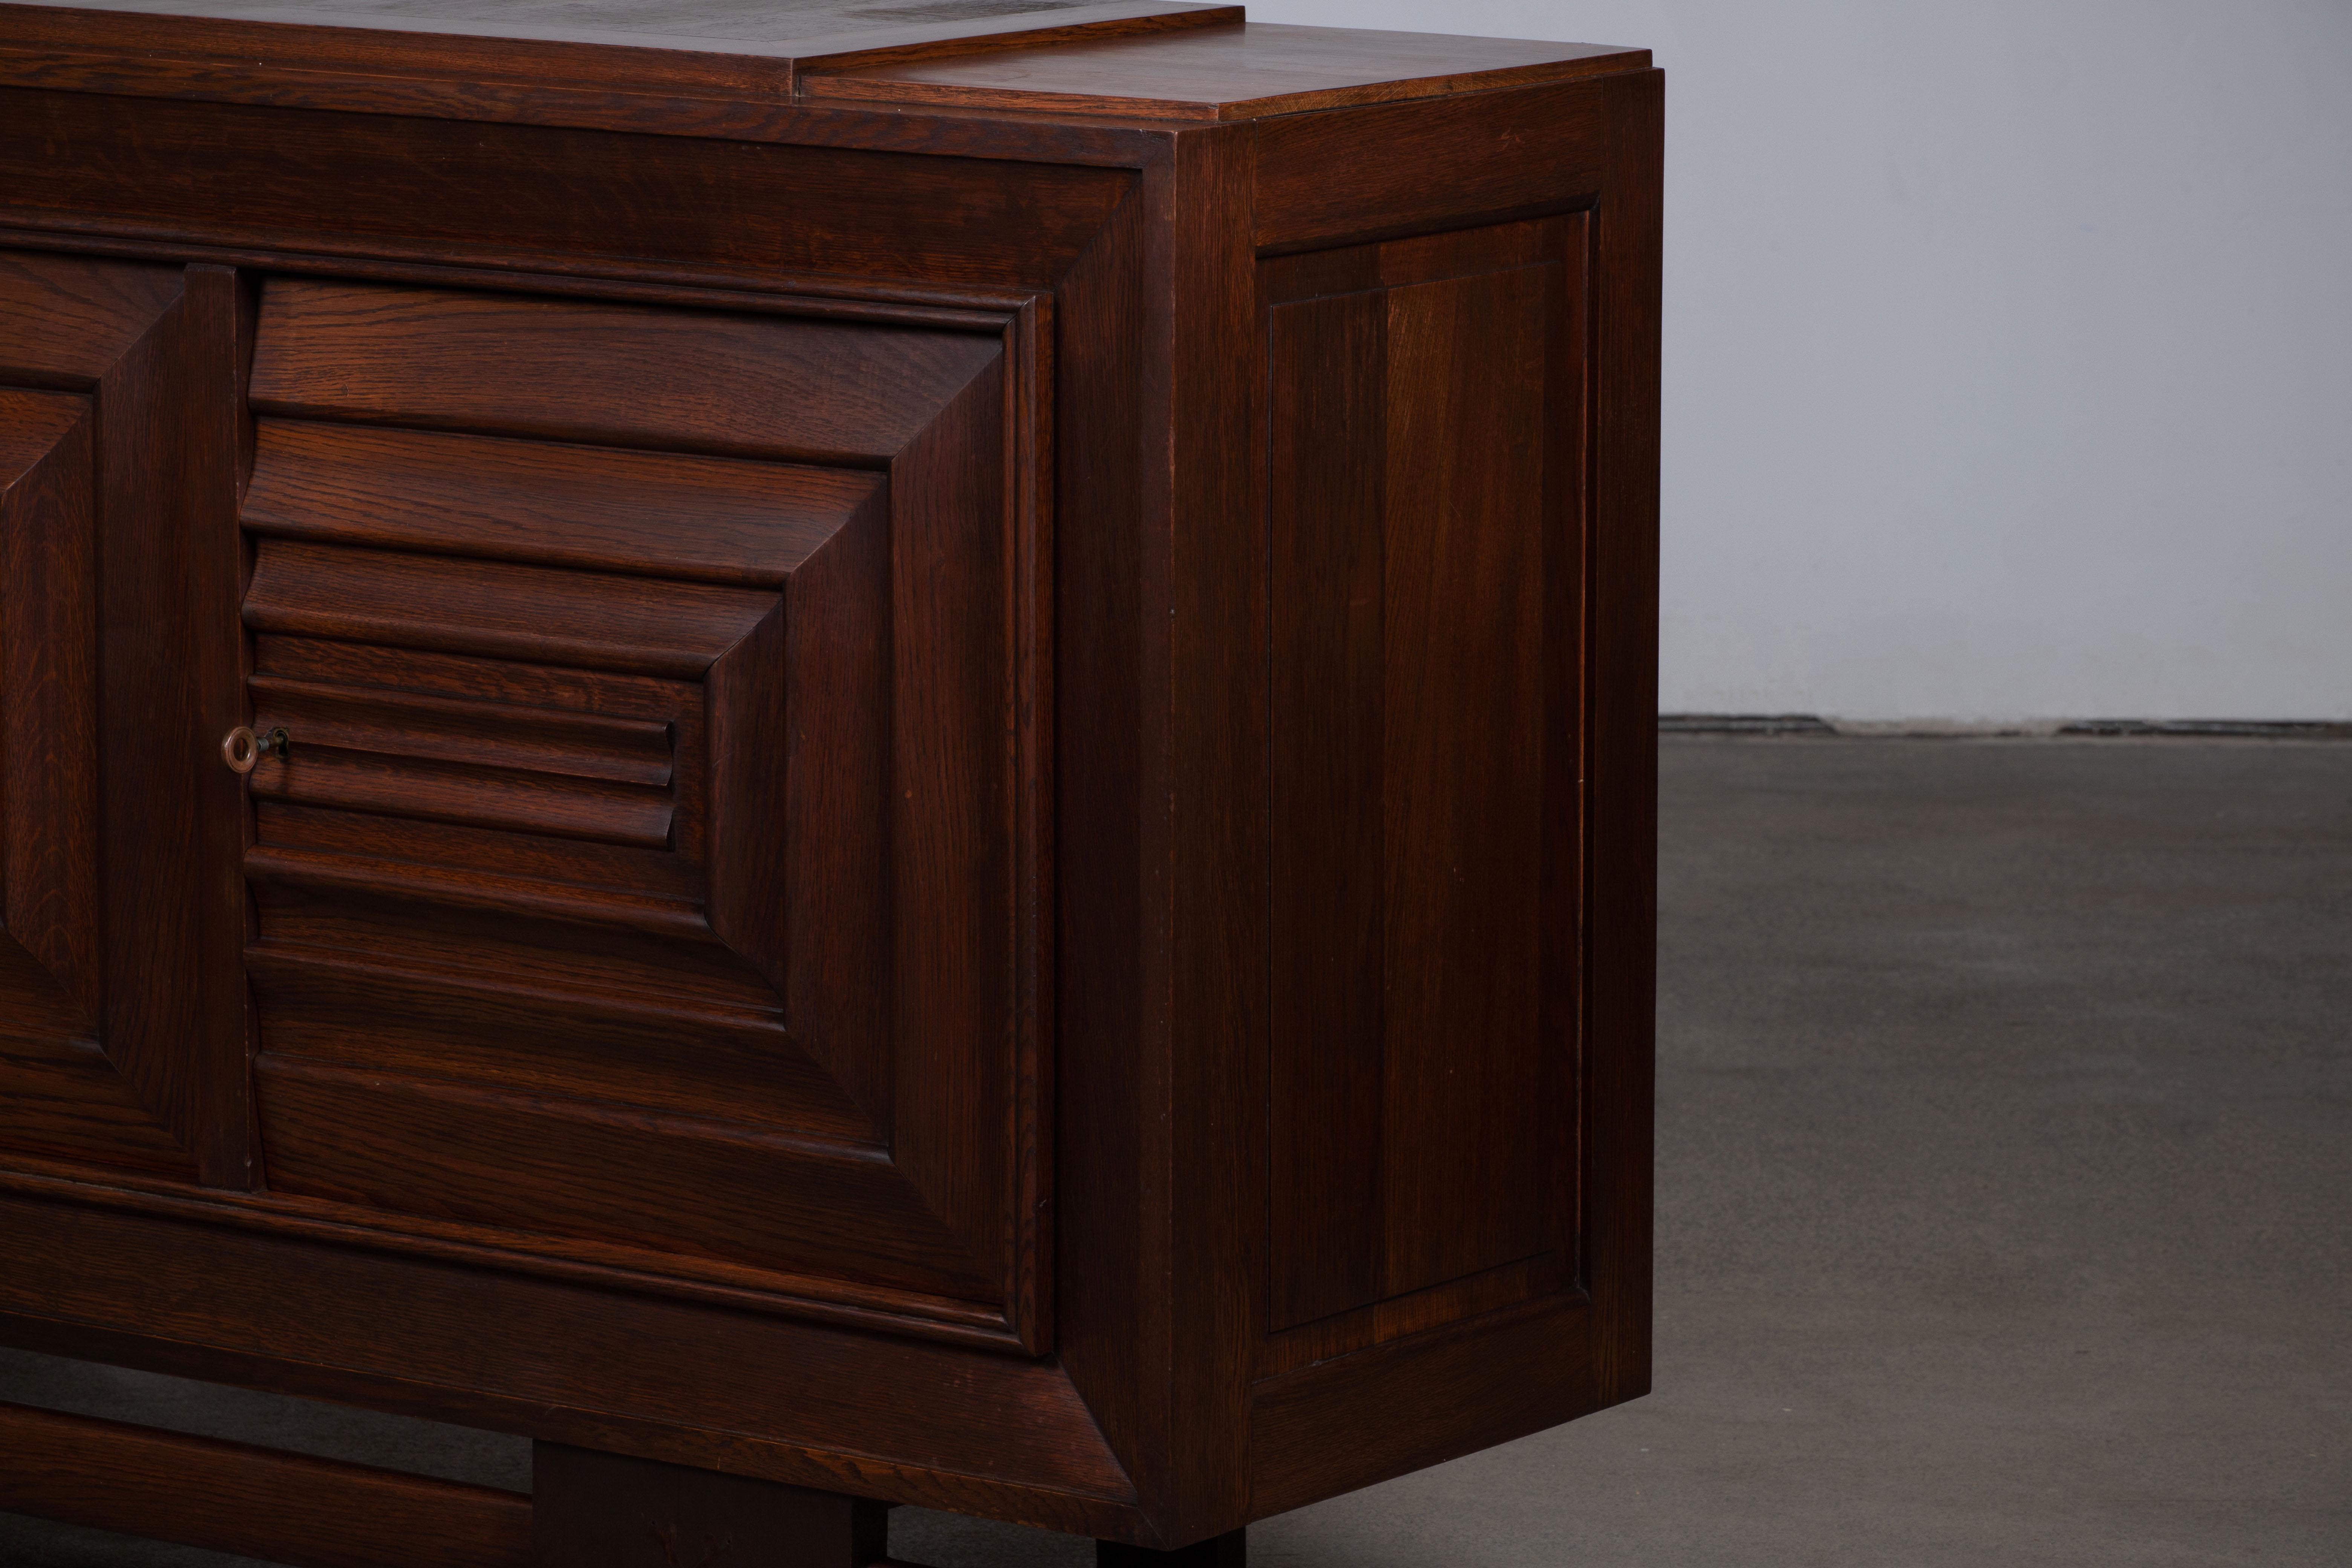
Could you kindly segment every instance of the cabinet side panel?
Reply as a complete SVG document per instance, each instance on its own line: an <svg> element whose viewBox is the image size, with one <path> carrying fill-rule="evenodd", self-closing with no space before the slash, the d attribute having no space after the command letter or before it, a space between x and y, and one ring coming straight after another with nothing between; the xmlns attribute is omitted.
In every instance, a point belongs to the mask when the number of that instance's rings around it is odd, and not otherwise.
<svg viewBox="0 0 2352 1568"><path fill-rule="evenodd" d="M1287 248L1465 224L1560 206L1563 196L1599 189L1610 82L1570 82L1512 92L1468 94L1432 102L1381 105L1342 113L1282 115L1260 126L1255 237L1261 248ZM1367 155L1372 149L1396 149L1402 155Z"/></svg>
<svg viewBox="0 0 2352 1568"><path fill-rule="evenodd" d="M1255 1487L1251 1512L1262 1519L1535 1432L1592 1407L1592 1375L1589 1353L1591 1306L1576 1298L1558 1297L1448 1329L1376 1347L1261 1383L1255 1388L1251 1436Z"/></svg>
<svg viewBox="0 0 2352 1568"><path fill-rule="evenodd" d="M1383 681L1387 720L1383 763L1385 1057L1384 1297L1433 1286L1543 1251L1543 1177L1549 1173L1538 1016L1542 759L1543 360L1546 309L1558 295L1557 268L1521 268L1391 290Z"/></svg>
<svg viewBox="0 0 2352 1568"><path fill-rule="evenodd" d="M1273 1327L1286 1328L1378 1300L1383 1269L1381 1113L1385 1071L1381 996L1382 515L1387 469L1378 452L1385 429L1386 300L1375 290L1282 305L1270 313L1270 546L1273 635Z"/></svg>
<svg viewBox="0 0 2352 1568"><path fill-rule="evenodd" d="M1574 824L1574 752L1549 732L1579 690L1574 579L1546 568L1578 552L1581 354L1559 352L1580 304L1581 219L1570 217L1289 258L1265 266L1272 615L1274 1006L1270 1047L1269 1372L1559 1288L1574 1252L1565 1193L1573 1160L1572 1012L1544 1005L1574 973L1573 881L1547 876L1546 848Z"/></svg>
<svg viewBox="0 0 2352 1568"><path fill-rule="evenodd" d="M1600 1401L1613 1404L1648 1392L1651 1375L1654 1104L1659 436L1663 120L1663 75L1645 71L1607 84L1611 114L1610 169L1594 243L1592 655L1591 930L1589 1235L1585 1268L1595 1306L1595 1365Z"/></svg>

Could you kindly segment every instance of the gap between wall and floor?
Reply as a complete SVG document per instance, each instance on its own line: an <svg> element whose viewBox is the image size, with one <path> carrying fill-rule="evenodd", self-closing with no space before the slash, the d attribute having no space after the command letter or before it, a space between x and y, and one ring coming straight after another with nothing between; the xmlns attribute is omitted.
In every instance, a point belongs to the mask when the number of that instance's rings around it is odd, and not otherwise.
<svg viewBox="0 0 2352 1568"><path fill-rule="evenodd" d="M1661 713L1658 723L1661 734L1808 735L1868 738L2158 738L2352 741L2352 721L2278 721L2095 719L2003 721L1964 721L1939 720L1852 721L1801 714L1769 715Z"/></svg>

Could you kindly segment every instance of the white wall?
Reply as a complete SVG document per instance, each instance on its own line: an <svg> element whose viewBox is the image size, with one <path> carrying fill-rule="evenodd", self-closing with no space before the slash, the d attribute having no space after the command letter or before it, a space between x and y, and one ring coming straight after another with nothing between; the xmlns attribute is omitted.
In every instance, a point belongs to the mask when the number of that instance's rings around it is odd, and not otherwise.
<svg viewBox="0 0 2352 1568"><path fill-rule="evenodd" d="M2352 0L1247 0L1253 20L1649 45L1668 72L1662 707L1670 711L1808 711L1856 720L2006 720L2073 717L2352 718Z"/></svg>

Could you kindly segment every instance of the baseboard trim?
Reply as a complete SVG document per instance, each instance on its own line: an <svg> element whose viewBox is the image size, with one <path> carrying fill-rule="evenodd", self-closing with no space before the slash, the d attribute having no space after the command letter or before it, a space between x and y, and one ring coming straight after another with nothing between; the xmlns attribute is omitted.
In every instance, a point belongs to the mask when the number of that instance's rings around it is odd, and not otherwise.
<svg viewBox="0 0 2352 1568"><path fill-rule="evenodd" d="M1659 717L1660 733L1785 735L1790 734L1835 734L1834 728L1818 716L1796 714L1767 715L1680 714L1662 713Z"/></svg>
<svg viewBox="0 0 2352 1568"><path fill-rule="evenodd" d="M1831 738L2070 738L2352 741L2352 721L2084 719L1994 722L1971 722L1935 720L1864 721L1831 720L1810 714L1727 714L1662 713L1658 719L1661 735L1811 736Z"/></svg>

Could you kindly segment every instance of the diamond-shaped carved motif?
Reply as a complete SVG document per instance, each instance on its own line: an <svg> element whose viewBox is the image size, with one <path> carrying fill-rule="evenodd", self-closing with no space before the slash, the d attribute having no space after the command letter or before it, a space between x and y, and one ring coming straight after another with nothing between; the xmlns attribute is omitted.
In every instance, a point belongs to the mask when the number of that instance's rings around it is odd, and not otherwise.
<svg viewBox="0 0 2352 1568"><path fill-rule="evenodd" d="M253 723L288 729L292 749L253 773L260 1115L272 1187L579 1259L688 1273L957 1321L1013 1321L1027 1225L1014 1200L1016 876L1013 658L1005 600L1019 527L1002 460L1005 355L998 338L323 283L272 284L263 299L251 400L261 416L243 523L257 545L243 619L253 638Z"/></svg>

